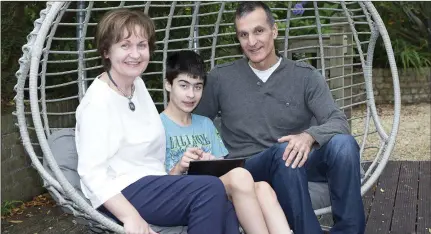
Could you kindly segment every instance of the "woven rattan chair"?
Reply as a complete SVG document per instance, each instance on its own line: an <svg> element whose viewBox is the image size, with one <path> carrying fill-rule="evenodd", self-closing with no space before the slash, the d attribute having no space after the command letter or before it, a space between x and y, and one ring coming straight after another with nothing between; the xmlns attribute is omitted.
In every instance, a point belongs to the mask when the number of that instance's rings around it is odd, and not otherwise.
<svg viewBox="0 0 431 234"><path fill-rule="evenodd" d="M34 166L43 179L44 185L58 203L67 211L79 217L96 230L123 233L123 228L91 207L76 185L72 185L67 168L58 159L62 157L58 151L67 146L55 144L55 133L70 129L72 136L75 122L74 113L89 84L101 71L100 59L92 43L95 26L102 15L109 10L123 7L140 9L152 17L157 27L157 48L143 77L159 109L163 109L168 99L162 85L165 69L164 63L169 53L183 49L194 49L204 57L208 70L219 64L243 57L233 27L236 3L224 2L79 2L49 2L34 24L35 28L28 36L28 43L23 46L23 55L19 61L20 68L16 75L18 79L16 87L16 114L23 144ZM352 127L352 133L360 144L361 160L365 169L362 181L362 195L369 190L376 181L387 163L393 150L399 124L400 110L400 95L397 69L389 37L381 18L371 2L269 2L280 31L275 44L280 54L286 57L311 63L324 75L336 102L345 112ZM374 99L372 65L376 42L380 37L383 41L393 78L394 101L393 123L384 127L381 122ZM330 213L332 209L328 206L316 208L316 215Z"/></svg>

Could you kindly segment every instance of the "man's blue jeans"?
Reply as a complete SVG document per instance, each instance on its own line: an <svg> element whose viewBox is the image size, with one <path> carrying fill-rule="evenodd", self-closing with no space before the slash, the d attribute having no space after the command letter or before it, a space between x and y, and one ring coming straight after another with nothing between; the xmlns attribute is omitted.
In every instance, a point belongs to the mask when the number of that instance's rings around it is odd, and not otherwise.
<svg viewBox="0 0 431 234"><path fill-rule="evenodd" d="M308 190L308 181L319 182L328 182L330 190L330 194L334 223L331 233L356 234L360 234L364 233L365 225L365 217L363 204L360 193L360 162L359 147L355 139L350 135L339 134L332 137L329 142L317 149L312 150L304 166L300 168L293 169L285 166L282 156L288 143L277 144L266 150L247 159L245 164L245 168L250 171L256 182L261 181L266 181L272 186L276 193L281 206L285 213L289 223L295 234L307 234L322 233L321 227L315 215L312 207L311 200Z"/></svg>

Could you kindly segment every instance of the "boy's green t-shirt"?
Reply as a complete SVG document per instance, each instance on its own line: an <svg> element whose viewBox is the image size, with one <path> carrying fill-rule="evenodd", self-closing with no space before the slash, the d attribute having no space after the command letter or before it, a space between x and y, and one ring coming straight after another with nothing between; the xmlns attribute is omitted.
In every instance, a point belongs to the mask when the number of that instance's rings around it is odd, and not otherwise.
<svg viewBox="0 0 431 234"><path fill-rule="evenodd" d="M228 154L226 147L225 147L219 134L212 121L208 118L203 116L192 114L192 123L188 126L180 126L163 113L161 113L160 116L165 129L166 139L166 149L165 170L168 172L174 167L181 158L187 148L196 147L201 148L204 152L208 152L218 158L222 157Z"/></svg>

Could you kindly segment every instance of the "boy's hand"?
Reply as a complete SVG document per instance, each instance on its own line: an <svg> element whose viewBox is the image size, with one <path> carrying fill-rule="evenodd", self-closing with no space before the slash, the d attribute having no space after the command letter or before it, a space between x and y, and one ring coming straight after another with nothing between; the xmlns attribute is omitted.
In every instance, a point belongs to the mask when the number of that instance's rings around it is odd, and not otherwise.
<svg viewBox="0 0 431 234"><path fill-rule="evenodd" d="M216 157L210 153L204 152L202 153L202 157L199 159L204 160L212 160L216 159Z"/></svg>
<svg viewBox="0 0 431 234"><path fill-rule="evenodd" d="M178 169L181 173L185 173L188 169L190 165L190 162L194 160L198 160L201 159L204 152L199 148L188 148L184 153L181 159L177 164Z"/></svg>

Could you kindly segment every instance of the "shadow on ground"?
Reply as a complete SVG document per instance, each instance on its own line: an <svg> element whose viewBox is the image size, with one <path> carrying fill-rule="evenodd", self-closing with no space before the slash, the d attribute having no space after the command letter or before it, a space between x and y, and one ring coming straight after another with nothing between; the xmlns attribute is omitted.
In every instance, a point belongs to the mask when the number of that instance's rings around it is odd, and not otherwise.
<svg viewBox="0 0 431 234"><path fill-rule="evenodd" d="M76 218L71 215L65 213L57 206L51 206L41 206L29 207L20 212L11 216L2 218L1 227L1 233L14 234L55 234L59 233L82 234L93 233L85 226L77 223Z"/></svg>

